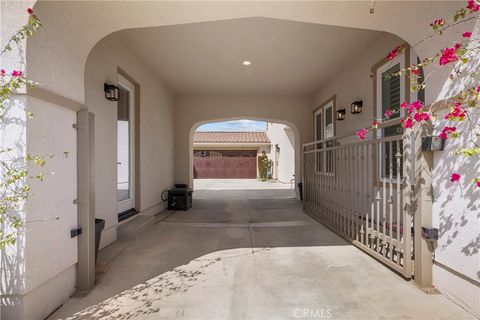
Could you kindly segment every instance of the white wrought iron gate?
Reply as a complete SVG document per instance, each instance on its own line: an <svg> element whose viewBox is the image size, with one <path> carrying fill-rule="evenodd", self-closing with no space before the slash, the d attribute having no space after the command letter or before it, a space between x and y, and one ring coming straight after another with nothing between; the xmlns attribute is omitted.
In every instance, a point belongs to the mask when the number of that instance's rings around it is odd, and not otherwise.
<svg viewBox="0 0 480 320"><path fill-rule="evenodd" d="M412 217L405 202L408 200L404 160L409 158L404 146L402 135L378 138L373 131L373 135L363 140L353 137L338 137L317 141L303 145L304 176L303 181L303 196L304 210L324 224L363 250L408 278L412 277L412 249L413 245L412 230Z"/></svg>

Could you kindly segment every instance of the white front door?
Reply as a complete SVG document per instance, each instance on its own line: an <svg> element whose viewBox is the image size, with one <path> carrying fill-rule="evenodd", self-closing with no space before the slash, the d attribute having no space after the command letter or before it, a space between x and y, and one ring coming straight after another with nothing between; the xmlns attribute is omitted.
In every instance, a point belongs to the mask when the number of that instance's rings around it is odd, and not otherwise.
<svg viewBox="0 0 480 320"><path fill-rule="evenodd" d="M135 99L135 94L134 85L120 75L118 75L119 97L117 108L117 186L118 214L134 208L135 204L135 194L134 189L135 183L134 168L134 152L135 148L134 129L134 113L135 107L134 103Z"/></svg>

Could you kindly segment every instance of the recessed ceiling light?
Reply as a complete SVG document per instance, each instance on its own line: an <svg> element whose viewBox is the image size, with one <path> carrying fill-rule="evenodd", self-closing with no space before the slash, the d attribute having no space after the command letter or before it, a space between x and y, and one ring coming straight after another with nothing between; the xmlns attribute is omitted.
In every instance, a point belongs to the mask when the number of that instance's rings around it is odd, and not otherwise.
<svg viewBox="0 0 480 320"><path fill-rule="evenodd" d="M251 61L245 60L247 61L243 61L242 64L246 66L247 66L251 65Z"/></svg>

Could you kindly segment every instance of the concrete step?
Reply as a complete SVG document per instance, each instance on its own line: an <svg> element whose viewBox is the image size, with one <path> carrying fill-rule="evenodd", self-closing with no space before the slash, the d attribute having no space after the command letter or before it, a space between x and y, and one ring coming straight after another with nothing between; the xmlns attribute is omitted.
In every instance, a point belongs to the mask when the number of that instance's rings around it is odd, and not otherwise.
<svg viewBox="0 0 480 320"><path fill-rule="evenodd" d="M132 240L137 239L138 235L155 222L155 216L140 215L138 214L117 227L117 239Z"/></svg>

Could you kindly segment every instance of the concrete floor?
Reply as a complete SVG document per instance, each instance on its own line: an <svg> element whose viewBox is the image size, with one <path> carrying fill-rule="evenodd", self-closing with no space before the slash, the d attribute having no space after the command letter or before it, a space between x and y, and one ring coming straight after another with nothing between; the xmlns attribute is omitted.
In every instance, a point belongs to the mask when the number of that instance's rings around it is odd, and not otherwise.
<svg viewBox="0 0 480 320"><path fill-rule="evenodd" d="M110 270L99 277L97 287L87 297L71 299L49 319L67 318L72 319L313 319L473 319L475 318L441 295L427 295L364 253L349 244L302 212L300 203L294 199L292 190L252 181L252 188L235 189L246 182L197 181L199 189L195 193L194 208L186 212L177 212L159 219L136 240L129 242L120 241L101 251L101 258L116 256L109 262Z"/></svg>

